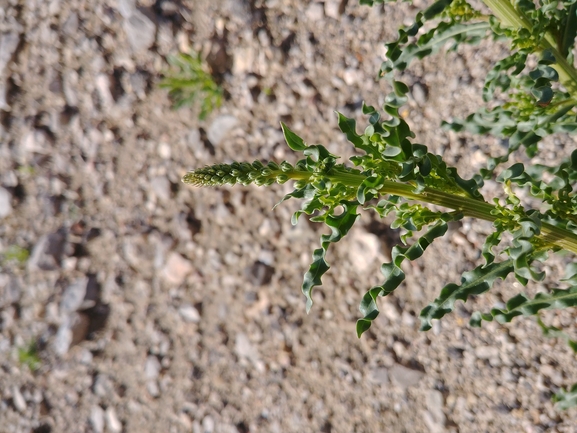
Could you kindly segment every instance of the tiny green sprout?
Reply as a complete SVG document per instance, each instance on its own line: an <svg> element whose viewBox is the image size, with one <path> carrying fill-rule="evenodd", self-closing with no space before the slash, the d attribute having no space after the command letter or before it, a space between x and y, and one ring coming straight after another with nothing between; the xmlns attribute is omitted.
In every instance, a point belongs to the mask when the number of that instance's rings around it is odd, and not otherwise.
<svg viewBox="0 0 577 433"><path fill-rule="evenodd" d="M20 247L16 245L10 245L7 249L3 254L3 263L16 262L21 265L27 261L29 257L29 252L27 249Z"/></svg>
<svg viewBox="0 0 577 433"><path fill-rule="evenodd" d="M22 348L18 348L18 360L21 365L26 365L33 372L37 370L41 367L41 358L40 360L37 344L34 340L26 346Z"/></svg>
<svg viewBox="0 0 577 433"><path fill-rule="evenodd" d="M199 119L204 120L208 114L222 105L223 99L223 90L215 81L199 53L186 54L181 53L177 55L168 57L168 61L172 67L171 71L165 74L164 78L159 85L161 88L168 89L169 96L174 102L173 108L178 109L186 105L193 105L200 102L200 110Z"/></svg>

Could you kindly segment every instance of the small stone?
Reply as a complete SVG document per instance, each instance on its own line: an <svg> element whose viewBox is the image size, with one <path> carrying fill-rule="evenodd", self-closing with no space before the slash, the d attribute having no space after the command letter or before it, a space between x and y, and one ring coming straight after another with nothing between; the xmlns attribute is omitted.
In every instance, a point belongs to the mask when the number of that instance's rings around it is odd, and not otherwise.
<svg viewBox="0 0 577 433"><path fill-rule="evenodd" d="M189 305L186 305L179 308L179 313L183 319L185 321L191 323L196 323L200 322L200 315L197 309L193 306Z"/></svg>
<svg viewBox="0 0 577 433"><path fill-rule="evenodd" d="M156 379L159 375L159 373L161 369L161 365L157 357L152 355L151 355L147 357L147 358L145 366L145 374L148 379Z"/></svg>
<svg viewBox="0 0 577 433"><path fill-rule="evenodd" d="M356 230L348 236L349 248L348 256L354 269L361 274L366 272L379 257L380 247L378 238L374 234L358 230Z"/></svg>
<svg viewBox="0 0 577 433"><path fill-rule="evenodd" d="M425 374L420 371L411 369L399 364L395 364L389 371L389 376L392 382L396 385L404 390L409 387L417 385L421 381Z"/></svg>
<svg viewBox="0 0 577 433"><path fill-rule="evenodd" d="M122 425L118 418L116 413L113 407L111 406L110 406L106 409L105 416L107 428L111 433L117 433L121 432L122 428Z"/></svg>
<svg viewBox="0 0 577 433"><path fill-rule="evenodd" d="M129 18L136 10L136 4L135 0L118 0L118 9L121 15L125 18Z"/></svg>
<svg viewBox="0 0 577 433"><path fill-rule="evenodd" d="M335 19L339 19L340 17L340 4L341 2L337 0L327 0L324 5L324 12L326 16Z"/></svg>
<svg viewBox="0 0 577 433"><path fill-rule="evenodd" d="M4 218L11 214L13 210L11 203L12 199L12 197L10 193L5 189L1 187L0 188L0 219Z"/></svg>
<svg viewBox="0 0 577 433"><path fill-rule="evenodd" d="M489 346L480 346L475 349L475 354L477 358L482 359L498 358L499 356L499 349L495 347Z"/></svg>
<svg viewBox="0 0 577 433"><path fill-rule="evenodd" d="M5 70L11 60L14 53L15 52L20 40L20 35L15 32L6 32L4 33L0 33L0 78L4 75Z"/></svg>
<svg viewBox="0 0 577 433"><path fill-rule="evenodd" d="M96 405L92 407L90 417L90 422L95 433L102 433L104 430L104 411L100 406Z"/></svg>
<svg viewBox="0 0 577 433"><path fill-rule="evenodd" d="M426 403L428 412L432 415L432 418L435 424L443 426L445 425L446 419L445 415L443 411L443 396L441 392L437 390L429 390L426 395Z"/></svg>
<svg viewBox="0 0 577 433"><path fill-rule="evenodd" d="M34 247L27 263L28 270L55 270L59 268L63 253L66 239L65 233L62 229L49 235L45 235L40 238Z"/></svg>
<svg viewBox="0 0 577 433"><path fill-rule="evenodd" d="M370 371L370 379L373 383L381 385L385 385L389 382L389 378L388 371L386 368L376 368Z"/></svg>
<svg viewBox="0 0 577 433"><path fill-rule="evenodd" d="M87 277L83 277L68 285L64 291L60 305L60 309L61 309L63 313L67 313L77 311L82 304L86 294L88 279Z"/></svg>
<svg viewBox="0 0 577 433"><path fill-rule="evenodd" d="M15 385L12 389L12 399L14 406L19 412L24 413L27 407L26 401L25 400L20 391L19 387Z"/></svg>
<svg viewBox="0 0 577 433"><path fill-rule="evenodd" d="M163 159L169 159L171 156L171 149L169 144L164 142L161 142L158 147L157 152L158 150L158 155Z"/></svg>
<svg viewBox="0 0 577 433"><path fill-rule="evenodd" d="M427 100L427 93L425 87L421 84L416 82L413 86L411 91L413 98L417 104L421 106L425 105L425 104Z"/></svg>
<svg viewBox="0 0 577 433"><path fill-rule="evenodd" d="M147 50L154 44L156 36L156 25L148 17L138 10L134 9L129 17L124 20L123 26L132 49L136 52Z"/></svg>
<svg viewBox="0 0 577 433"><path fill-rule="evenodd" d="M99 94L101 103L104 108L109 108L113 106L114 100L110 89L111 87L110 79L107 74L99 74L95 80L95 86Z"/></svg>
<svg viewBox="0 0 577 433"><path fill-rule="evenodd" d="M204 417L204 418L202 422L202 426L204 433L211 433L213 432L215 427L215 423L212 417L208 416Z"/></svg>
<svg viewBox="0 0 577 433"><path fill-rule="evenodd" d="M98 374L94 380L93 389L94 392L97 396L102 397L110 396L113 391L113 386L108 376L104 374Z"/></svg>
<svg viewBox="0 0 577 433"><path fill-rule="evenodd" d="M191 272L193 268L189 260L186 259L176 252L170 252L165 265L161 272L161 275L166 282L172 285L179 285L183 283L186 278Z"/></svg>
<svg viewBox="0 0 577 433"><path fill-rule="evenodd" d="M260 261L256 261L254 264L247 269L247 274L253 286L262 286L270 283L275 270L274 268Z"/></svg>
<svg viewBox="0 0 577 433"><path fill-rule="evenodd" d="M238 119L231 115L221 115L214 119L207 131L207 136L210 142L215 146L219 145L223 142L227 135L238 123Z"/></svg>
<svg viewBox="0 0 577 433"><path fill-rule="evenodd" d="M323 19L324 15L323 5L320 3L311 3L308 7L305 13L307 18L309 21L317 23Z"/></svg>
<svg viewBox="0 0 577 433"><path fill-rule="evenodd" d="M151 188L154 193L158 199L165 202L170 200L170 183L166 176L157 176L152 178L150 182Z"/></svg>

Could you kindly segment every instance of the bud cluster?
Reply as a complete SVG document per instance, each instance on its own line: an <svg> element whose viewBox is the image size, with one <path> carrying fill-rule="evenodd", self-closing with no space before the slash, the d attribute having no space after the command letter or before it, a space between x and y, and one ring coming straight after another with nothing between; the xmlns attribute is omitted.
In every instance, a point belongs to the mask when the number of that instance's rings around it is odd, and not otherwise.
<svg viewBox="0 0 577 433"><path fill-rule="evenodd" d="M253 183L258 186L267 186L276 182L282 184L290 179L290 173L295 171L293 166L286 161L281 163L280 165L274 162L270 162L265 165L259 161L255 161L252 163L240 162L234 162L230 164L217 164L190 171L181 179L184 183L196 186L212 186L233 185L238 184L247 185Z"/></svg>

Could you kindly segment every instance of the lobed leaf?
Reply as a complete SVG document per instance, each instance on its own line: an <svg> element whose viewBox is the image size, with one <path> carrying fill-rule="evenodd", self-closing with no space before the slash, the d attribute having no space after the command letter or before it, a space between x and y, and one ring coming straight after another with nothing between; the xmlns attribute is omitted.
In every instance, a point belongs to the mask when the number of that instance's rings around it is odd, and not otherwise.
<svg viewBox="0 0 577 433"><path fill-rule="evenodd" d="M536 315L540 310L547 309L565 308L577 306L577 285L566 290L560 289L555 289L550 293L539 293L531 300L523 294L519 294L507 301L505 309L494 308L487 314L483 314L478 312L474 313L470 321L470 325L476 327L480 327L482 321L491 321L495 319L500 323L510 322L513 318L521 315L526 316Z"/></svg>
<svg viewBox="0 0 577 433"><path fill-rule="evenodd" d="M443 236L446 232L448 228L447 222L453 218L447 214L443 214L444 218L439 221L435 224L422 236L412 245L407 247L395 246L392 251L392 261L382 265L381 271L385 279L384 283L380 286L373 287L364 295L359 308L363 317L357 321L356 330L359 338L366 331L370 328L372 321L375 320L379 313L377 302L377 296L385 296L393 292L405 279L405 275L401 268L401 264L405 259L414 260L422 256L427 247L437 238Z"/></svg>
<svg viewBox="0 0 577 433"><path fill-rule="evenodd" d="M313 304L312 295L313 288L322 284L321 277L328 271L330 267L326 261L326 254L330 244L337 242L345 236L353 225L359 216L356 212L358 206L358 202L344 201L340 203L344 210L340 215L330 214L326 214L322 219L331 230L331 234L327 235L321 235L321 248L317 249L313 252L313 261L308 270L305 274L302 287L302 291L306 298L306 311L309 312Z"/></svg>
<svg viewBox="0 0 577 433"><path fill-rule="evenodd" d="M478 267L472 271L463 273L460 286L452 283L445 286L441 291L439 297L421 311L420 315L421 325L420 329L424 331L431 329L432 325L432 319L440 319L449 313L453 311L455 302L458 300L466 301L470 296L477 295L487 292L492 286L494 282L497 278L505 279L507 275L514 271L513 259L510 259L499 263L491 263L487 265Z"/></svg>

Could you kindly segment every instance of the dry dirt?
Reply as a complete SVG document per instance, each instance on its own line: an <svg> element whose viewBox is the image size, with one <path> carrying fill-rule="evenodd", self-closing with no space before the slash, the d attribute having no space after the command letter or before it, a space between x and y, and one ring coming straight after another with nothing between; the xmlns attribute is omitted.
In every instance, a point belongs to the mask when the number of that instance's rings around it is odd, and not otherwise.
<svg viewBox="0 0 577 433"><path fill-rule="evenodd" d="M354 328L361 294L380 279L379 268L399 235L366 211L357 227L329 254L331 268L308 316L299 287L322 229L304 219L294 228L289 217L299 204L289 202L271 211L288 187L198 190L179 183L188 168L236 160L295 160L283 142L278 122L284 121L308 141L325 144L334 154L352 152L336 126L335 109L362 122L361 101L381 105L390 86L374 79L384 52L383 44L427 2L370 8L345 0L147 0L135 5L128 0L0 0L0 432L191 432L195 433L298 432L577 432L576 409L561 413L549 402L552 392L577 381L575 357L564 342L543 337L533 319L519 319L507 326L492 324L471 330L467 317L522 288L510 279L495 292L463 305L426 334L418 331L418 313L446 283L459 280L461 273L482 262L479 248L490 227L467 220L429 248L422 259L407 266L407 281L395 294L381 301L382 314L364 338L356 339ZM420 141L455 165L466 178L483 166L489 153L503 151L497 139L453 135L439 129L440 120L466 115L481 103L482 80L490 63L506 53L505 47L488 42L414 63L401 78L411 86L411 97L406 114ZM227 93L224 105L200 123L195 107L173 111L165 91L157 88L169 55L192 49L203 53ZM573 314L545 314L544 321L575 333ZM547 159L562 156L574 143L565 137L543 148ZM41 365L33 372L19 354L35 342ZM529 292L554 287L562 268L551 263L551 280L529 286ZM28 260L8 260L18 247L32 252Z"/></svg>

